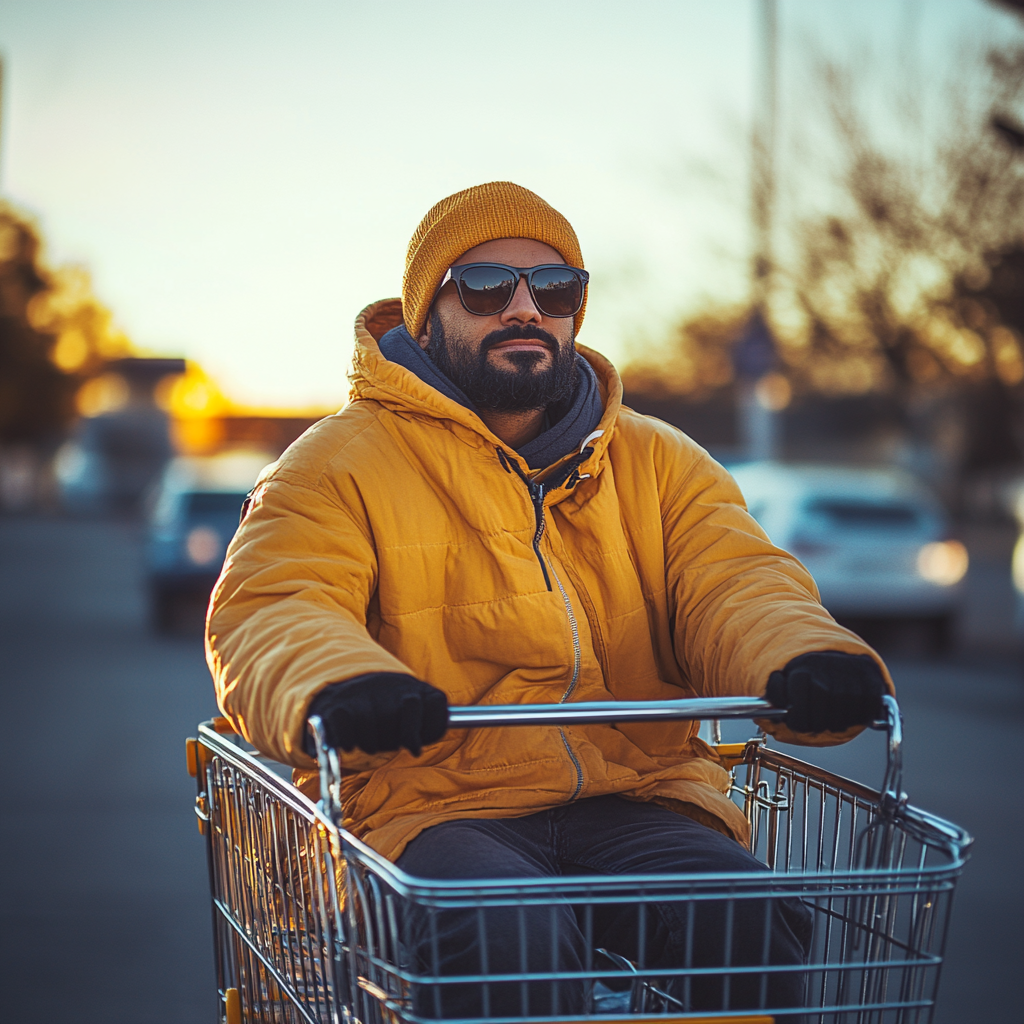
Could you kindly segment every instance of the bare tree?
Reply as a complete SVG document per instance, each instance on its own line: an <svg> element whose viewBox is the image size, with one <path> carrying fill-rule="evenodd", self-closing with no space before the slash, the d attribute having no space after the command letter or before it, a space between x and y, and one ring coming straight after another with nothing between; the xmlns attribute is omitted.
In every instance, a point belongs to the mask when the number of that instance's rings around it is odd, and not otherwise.
<svg viewBox="0 0 1024 1024"><path fill-rule="evenodd" d="M913 109L913 97L888 95L892 124L902 121L904 145L880 142L876 116L867 114L864 69L820 60L814 78L821 105L816 143L830 155L829 163L786 168L791 191L823 197L816 209L791 205L778 227L765 309L778 345L781 372L794 392L840 395L886 392L908 407L941 397L967 410L968 437L960 456L973 468L1018 462L1024 454L1019 419L1024 381L1024 41L994 48L960 64L960 80L952 83L937 125ZM708 309L679 326L659 363L626 368L626 386L636 392L701 396L730 380L730 351L752 309Z"/></svg>
<svg viewBox="0 0 1024 1024"><path fill-rule="evenodd" d="M1024 378L1020 325L988 292L995 268L1021 246L1024 235L1024 160L993 124L1011 125L1005 112L1019 99L1024 71L1024 48L990 53L988 64L988 112L982 117L975 106L951 103L945 132L925 161L917 164L904 154L890 155L877 145L857 103L854 76L832 64L823 64L820 75L841 168L837 183L843 209L800 219L791 227L790 258L776 268L774 308L797 314L798 329L779 332L789 370L801 386L828 391L864 391L870 387L902 390L992 380L1013 388Z"/></svg>

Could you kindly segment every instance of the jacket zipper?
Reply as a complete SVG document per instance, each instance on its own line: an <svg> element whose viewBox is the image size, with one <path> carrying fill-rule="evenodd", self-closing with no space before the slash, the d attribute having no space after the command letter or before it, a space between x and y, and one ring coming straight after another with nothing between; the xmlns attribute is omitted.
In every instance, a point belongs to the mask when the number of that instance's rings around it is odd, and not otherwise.
<svg viewBox="0 0 1024 1024"><path fill-rule="evenodd" d="M574 791L570 797L570 802L577 798L583 786L583 778L582 767L571 746L563 730L559 728L559 733L561 737L563 744L573 763L576 773L576 786Z"/></svg>
<svg viewBox="0 0 1024 1024"><path fill-rule="evenodd" d="M568 701L577 685L581 667L581 646L578 624L568 595L552 564L550 570L562 598L570 627L573 652L573 670L569 685L563 694L559 703L564 703ZM540 548L540 544L545 528L544 503L544 484L528 483L534 506L537 523L533 544L534 549L543 571L548 590L552 590L548 569ZM564 731L559 729L561 739L572 761L576 775L576 785L569 801L575 800L581 791L583 784L583 774L581 765L572 748Z"/></svg>
<svg viewBox="0 0 1024 1024"><path fill-rule="evenodd" d="M547 589L552 590L548 568L540 547L546 524L544 510L545 487L543 483L535 483L526 478L516 463L512 462L515 471L527 486L535 512L536 528L533 540L533 547L544 576ZM570 627L573 652L573 669L570 683L560 699L559 703L567 702L577 686L581 667L581 646L578 623L568 595L552 564L550 573L554 578L563 601ZM572 748L564 731L559 729L560 737L572 761L576 775L576 785L570 801L576 799L584 785L582 767ZM508 472L509 461L499 447L499 459Z"/></svg>
<svg viewBox="0 0 1024 1024"><path fill-rule="evenodd" d="M537 526L533 541L533 546L544 575L548 591L552 590L550 578L553 576L563 601L570 627L573 652L573 669L571 679L568 687L560 699L560 704L568 701L577 685L581 666L581 646L578 623L568 595L553 565L550 568L550 576L547 565L540 548L540 543L545 530L544 499L544 484L528 483L529 488L535 511Z"/></svg>
<svg viewBox="0 0 1024 1024"><path fill-rule="evenodd" d="M577 685L581 666L581 647L578 624L569 598L552 564L551 571L563 600L570 626L574 658L573 672L569 686L562 696L559 703L564 703L568 701Z"/></svg>

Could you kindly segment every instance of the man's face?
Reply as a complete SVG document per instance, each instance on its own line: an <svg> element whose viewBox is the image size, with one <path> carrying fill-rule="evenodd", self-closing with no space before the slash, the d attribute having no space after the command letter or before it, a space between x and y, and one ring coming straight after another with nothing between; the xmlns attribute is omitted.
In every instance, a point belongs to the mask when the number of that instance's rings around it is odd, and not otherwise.
<svg viewBox="0 0 1024 1024"><path fill-rule="evenodd" d="M572 317L554 318L543 315L536 307L525 281L521 279L508 307L499 314L481 317L464 310L451 281L438 294L419 342L440 370L456 384L477 408L500 412L540 409L571 398L577 380ZM550 263L565 263L559 253L551 247L530 239L500 239L481 244L465 252L454 265L481 262L497 262L520 268Z"/></svg>

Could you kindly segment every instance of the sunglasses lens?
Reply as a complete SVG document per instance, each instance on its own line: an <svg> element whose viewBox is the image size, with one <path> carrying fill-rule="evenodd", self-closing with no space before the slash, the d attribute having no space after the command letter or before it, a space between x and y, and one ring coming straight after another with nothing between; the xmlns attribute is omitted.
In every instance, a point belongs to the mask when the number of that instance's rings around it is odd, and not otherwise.
<svg viewBox="0 0 1024 1024"><path fill-rule="evenodd" d="M538 308L543 314L554 317L567 317L575 315L582 305L583 291L583 283L579 276L568 268L553 267L537 271L533 274L532 283L533 295Z"/></svg>
<svg viewBox="0 0 1024 1024"><path fill-rule="evenodd" d="M487 266L471 266L462 272L460 293L462 301L467 310L478 315L492 315L507 307L518 281L510 272L499 267Z"/></svg>

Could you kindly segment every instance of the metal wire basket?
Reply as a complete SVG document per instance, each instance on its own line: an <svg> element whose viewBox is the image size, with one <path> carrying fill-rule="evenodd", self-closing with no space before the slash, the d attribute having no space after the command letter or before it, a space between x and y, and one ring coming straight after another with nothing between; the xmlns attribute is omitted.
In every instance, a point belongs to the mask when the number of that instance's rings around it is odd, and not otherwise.
<svg viewBox="0 0 1024 1024"><path fill-rule="evenodd" d="M770 748L761 739L717 747L733 776L732 796L751 824L751 850L771 871L743 874L578 876L515 880L438 881L413 878L341 829L340 768L336 752L320 746L322 800L315 806L237 738L223 719L201 725L198 740L190 741L190 764L198 781L197 814L207 840L218 978L226 1020L384 1024L450 1019L450 996L474 991L474 1012L461 1018L508 1023L543 1020L806 1021L869 1024L928 1021L932 1016L954 889L972 840L961 828L909 805L900 788L901 721L895 700L887 698L888 764L882 791L876 791ZM563 725L673 719L770 717L777 710L754 698L451 708L451 728ZM599 945L593 922L603 914L634 915L637 936L669 904L688 921L686 947L671 966L649 963L642 942L632 958ZM768 908L779 900L800 901L813 921L809 956L803 965L769 963ZM586 950L581 967L538 969L527 954L539 927L557 927L569 907L579 925ZM438 923L454 911L476 915L481 961L472 972L446 973L437 946ZM488 962L488 929L498 914L518 916L520 958L501 963ZM729 935L758 908L766 924L761 960L736 963ZM701 948L700 914L712 907L725 918L726 943L712 962ZM780 1004L774 981L787 973L801 978L801 998Z"/></svg>

